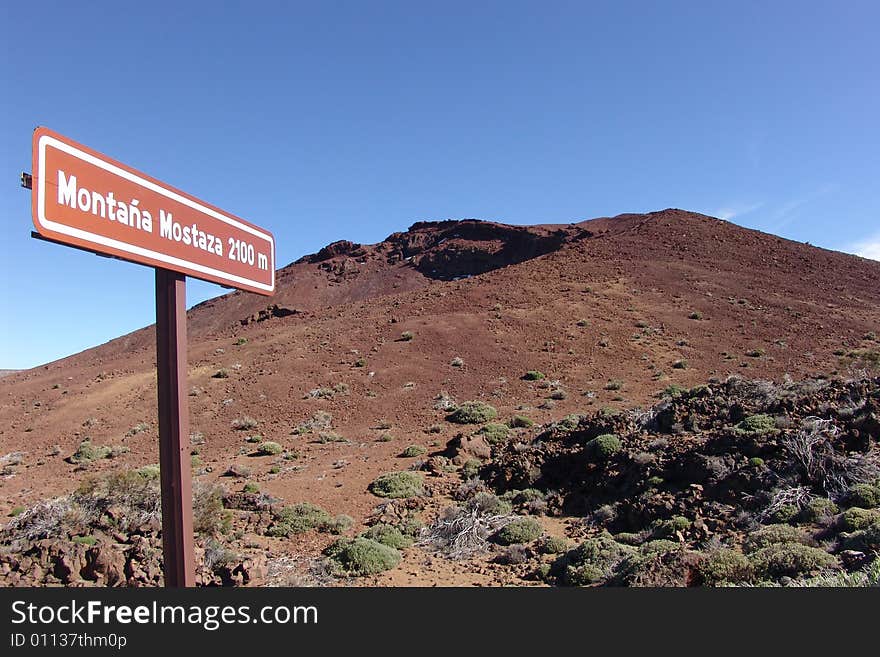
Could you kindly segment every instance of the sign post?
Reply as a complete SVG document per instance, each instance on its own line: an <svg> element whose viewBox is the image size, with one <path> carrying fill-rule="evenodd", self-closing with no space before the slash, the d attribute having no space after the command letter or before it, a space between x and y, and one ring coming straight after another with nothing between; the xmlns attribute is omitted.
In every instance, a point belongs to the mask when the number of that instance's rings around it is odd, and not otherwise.
<svg viewBox="0 0 880 657"><path fill-rule="evenodd" d="M195 586L188 396L187 392L186 275L267 296L275 292L275 243L271 233L43 127L33 133L33 175L22 174L22 184L32 189L32 215L36 237L155 268L158 413L164 571L167 587Z"/></svg>
<svg viewBox="0 0 880 657"><path fill-rule="evenodd" d="M185 388L187 374L185 276L158 267L155 271L156 283L156 329L159 438L164 570L166 587L194 587L193 527L188 398Z"/></svg>

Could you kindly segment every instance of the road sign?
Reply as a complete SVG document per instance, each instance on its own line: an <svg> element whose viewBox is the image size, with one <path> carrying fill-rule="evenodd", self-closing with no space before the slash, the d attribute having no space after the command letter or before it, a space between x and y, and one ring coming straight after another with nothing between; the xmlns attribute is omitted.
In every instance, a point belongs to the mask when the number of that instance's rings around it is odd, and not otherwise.
<svg viewBox="0 0 880 657"><path fill-rule="evenodd" d="M195 585L187 380L185 283L186 275L265 295L273 295L275 284L274 238L270 233L43 127L33 133L33 174L22 173L22 186L32 188L32 217L39 236L55 242L155 267L158 418L164 576L166 587L189 587Z"/></svg>
<svg viewBox="0 0 880 657"><path fill-rule="evenodd" d="M275 246L272 234L224 211L76 142L44 128L38 128L33 135L32 219L38 233L47 239L259 294L272 295L275 285Z"/></svg>

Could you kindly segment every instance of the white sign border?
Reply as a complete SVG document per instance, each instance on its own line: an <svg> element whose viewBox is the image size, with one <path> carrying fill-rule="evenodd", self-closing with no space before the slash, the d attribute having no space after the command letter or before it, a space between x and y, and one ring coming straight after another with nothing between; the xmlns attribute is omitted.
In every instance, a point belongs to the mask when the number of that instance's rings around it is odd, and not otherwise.
<svg viewBox="0 0 880 657"><path fill-rule="evenodd" d="M275 246L273 237L255 228L242 223L215 210L165 188L153 182L87 153L48 134L40 135L38 143L38 169L37 218L41 226L56 232L117 249L124 252L154 259L164 263L197 271L201 273L257 288L272 293L275 288ZM50 146L83 161L191 208L258 237L270 243L270 269L273 281L270 285L165 254L52 221L45 216L46 180L45 172L46 162L46 149Z"/></svg>

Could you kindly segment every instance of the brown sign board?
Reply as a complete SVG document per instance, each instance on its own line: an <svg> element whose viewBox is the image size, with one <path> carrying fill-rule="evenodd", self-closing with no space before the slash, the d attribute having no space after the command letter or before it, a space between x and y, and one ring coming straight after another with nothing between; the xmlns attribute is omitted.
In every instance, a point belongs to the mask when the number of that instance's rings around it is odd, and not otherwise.
<svg viewBox="0 0 880 657"><path fill-rule="evenodd" d="M32 215L37 232L46 239L232 287L265 295L273 295L275 286L275 242L271 233L63 136L41 127L33 135Z"/></svg>

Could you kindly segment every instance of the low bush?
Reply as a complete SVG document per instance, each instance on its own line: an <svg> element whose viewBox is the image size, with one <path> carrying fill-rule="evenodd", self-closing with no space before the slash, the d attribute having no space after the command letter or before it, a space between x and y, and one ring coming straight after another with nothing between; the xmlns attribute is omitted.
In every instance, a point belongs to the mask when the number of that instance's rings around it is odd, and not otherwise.
<svg viewBox="0 0 880 657"><path fill-rule="evenodd" d="M846 500L850 506L871 509L880 506L880 487L864 483L860 483L853 486L847 491Z"/></svg>
<svg viewBox="0 0 880 657"><path fill-rule="evenodd" d="M75 464L88 464L98 460L110 457L113 448L109 446L99 446L93 445L89 439L85 439L79 445L75 453L68 458L69 462Z"/></svg>
<svg viewBox="0 0 880 657"><path fill-rule="evenodd" d="M744 545L744 550L750 553L772 545L797 543L805 545L812 545L813 541L804 530L785 524L766 525L749 534L746 538Z"/></svg>
<svg viewBox="0 0 880 657"><path fill-rule="evenodd" d="M606 460L616 453L621 450L621 443L617 436L613 434L602 434L592 439L586 444L586 448L589 454L595 458L601 460Z"/></svg>
<svg viewBox="0 0 880 657"><path fill-rule="evenodd" d="M873 523L880 520L880 510L866 509L856 507L852 507L844 512L841 516L839 523L840 528L844 531L851 532L857 531L865 529Z"/></svg>
<svg viewBox="0 0 880 657"><path fill-rule="evenodd" d="M406 458L411 458L421 456L427 453L427 449L423 446L419 445L410 445L402 451L400 456Z"/></svg>
<svg viewBox="0 0 880 657"><path fill-rule="evenodd" d="M525 373L522 377L523 380L530 381L536 381L541 380L546 378L546 376L543 372L536 370L530 370Z"/></svg>
<svg viewBox="0 0 880 657"><path fill-rule="evenodd" d="M494 534L493 539L498 543L502 545L508 545L525 543L529 543L539 538L542 533L542 529L540 524L532 518L519 518L507 524Z"/></svg>
<svg viewBox="0 0 880 657"><path fill-rule="evenodd" d="M815 574L822 570L835 567L838 563L834 557L823 550L798 543L777 543L760 549L748 556L758 580L779 578L785 576L794 578L801 576Z"/></svg>
<svg viewBox="0 0 880 657"><path fill-rule="evenodd" d="M552 566L551 573L557 576L559 583L571 586L585 586L600 583L613 576L619 564L628 557L636 553L635 549L629 546L618 543L610 535L605 534L588 539L556 560Z"/></svg>
<svg viewBox="0 0 880 657"><path fill-rule="evenodd" d="M203 485L194 487L193 496L193 528L196 533L208 536L217 536L221 534L226 534L231 530L232 512L224 508L224 489L218 485Z"/></svg>
<svg viewBox="0 0 880 657"><path fill-rule="evenodd" d="M423 494L423 484L421 475L415 472L407 471L384 473L371 483L369 488L372 493L380 497L393 498L407 498L417 496Z"/></svg>
<svg viewBox="0 0 880 657"><path fill-rule="evenodd" d="M538 548L539 552L546 554L560 554L566 552L570 547L570 543L566 538L554 536L547 536L539 543Z"/></svg>
<svg viewBox="0 0 880 657"><path fill-rule="evenodd" d="M489 516L498 515L506 515L512 512L512 506L509 501L498 497L491 493L482 491L477 493L466 502L465 507L468 511L475 512L480 515L485 515Z"/></svg>
<svg viewBox="0 0 880 657"><path fill-rule="evenodd" d="M489 423L480 428L481 429L477 432L484 437L489 444L496 444L507 439L510 430L507 425L498 423Z"/></svg>
<svg viewBox="0 0 880 657"><path fill-rule="evenodd" d="M371 539L358 537L353 539L341 538L327 548L324 552L335 566L335 570L341 574L353 576L364 576L376 574L396 567L400 561L402 555L395 549Z"/></svg>
<svg viewBox="0 0 880 657"><path fill-rule="evenodd" d="M463 478L468 479L479 476L479 470L482 464L478 459L468 459L461 467L460 472Z"/></svg>
<svg viewBox="0 0 880 657"><path fill-rule="evenodd" d="M247 430L255 428L258 426L257 420L246 415L235 419L231 424L232 428L236 430Z"/></svg>
<svg viewBox="0 0 880 657"><path fill-rule="evenodd" d="M451 413L447 417L448 421L460 424L481 424L497 418L497 410L492 406L480 401L469 401L460 405Z"/></svg>
<svg viewBox="0 0 880 657"><path fill-rule="evenodd" d="M321 523L318 527L320 531L337 535L347 532L354 524L354 520L352 517L345 514L339 514L328 520Z"/></svg>
<svg viewBox="0 0 880 657"><path fill-rule="evenodd" d="M839 507L831 499L825 498L813 498L801 512L801 518L807 522L820 522L836 515L839 511Z"/></svg>
<svg viewBox="0 0 880 657"><path fill-rule="evenodd" d="M842 547L849 550L855 550L866 553L876 553L880 552L880 518L864 529L851 533L844 539Z"/></svg>
<svg viewBox="0 0 880 657"><path fill-rule="evenodd" d="M266 456L277 455L283 453L283 447L279 443L271 441L265 441L258 446L257 451L258 455Z"/></svg>
<svg viewBox="0 0 880 657"><path fill-rule="evenodd" d="M710 586L731 583L729 584L748 582L753 578L753 569L751 563L746 556L735 550L727 548L721 548L709 552L699 565L698 570L705 585Z"/></svg>
<svg viewBox="0 0 880 657"><path fill-rule="evenodd" d="M267 536L286 537L307 532L307 531L318 528L332 520L328 512L316 505L306 502L284 507L275 513L272 523L267 531Z"/></svg>
<svg viewBox="0 0 880 657"><path fill-rule="evenodd" d="M762 435L776 430L776 421L772 416L765 414L756 414L747 417L737 424L735 428L737 432L745 434L756 435Z"/></svg>
<svg viewBox="0 0 880 657"><path fill-rule="evenodd" d="M411 546L413 542L413 538L403 533L398 527L388 524L377 524L364 531L360 536L364 538L369 539L398 550L407 548Z"/></svg>
<svg viewBox="0 0 880 657"><path fill-rule="evenodd" d="M534 425L534 421L527 417L522 415L514 415L508 422L508 426L511 428L530 428Z"/></svg>

